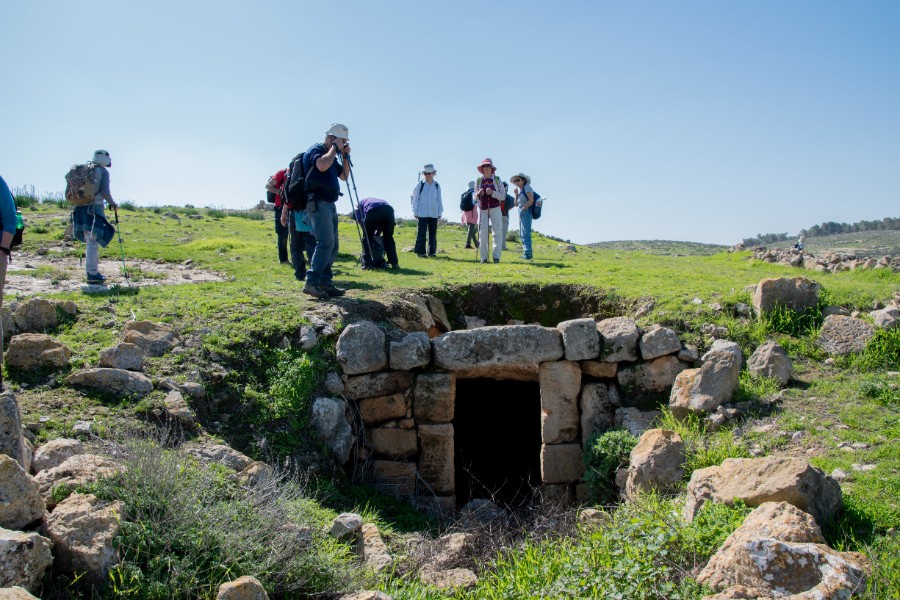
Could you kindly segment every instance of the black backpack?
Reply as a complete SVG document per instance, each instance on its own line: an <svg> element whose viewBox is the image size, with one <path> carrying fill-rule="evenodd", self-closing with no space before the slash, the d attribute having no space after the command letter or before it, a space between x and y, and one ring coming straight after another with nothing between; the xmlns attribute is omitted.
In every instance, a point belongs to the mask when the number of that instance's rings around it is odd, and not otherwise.
<svg viewBox="0 0 900 600"><path fill-rule="evenodd" d="M287 205L290 210L305 210L307 205L308 197L306 187L306 183L307 175L304 171L303 163L304 153L300 153L292 159L286 172L282 194L282 201Z"/></svg>
<svg viewBox="0 0 900 600"><path fill-rule="evenodd" d="M461 195L460 206L460 210L464 212L470 212L474 207L474 190L469 189Z"/></svg>
<svg viewBox="0 0 900 600"><path fill-rule="evenodd" d="M540 219L542 214L542 203L541 196L537 192L533 192L534 201L531 206L530 209L533 219L536 220Z"/></svg>

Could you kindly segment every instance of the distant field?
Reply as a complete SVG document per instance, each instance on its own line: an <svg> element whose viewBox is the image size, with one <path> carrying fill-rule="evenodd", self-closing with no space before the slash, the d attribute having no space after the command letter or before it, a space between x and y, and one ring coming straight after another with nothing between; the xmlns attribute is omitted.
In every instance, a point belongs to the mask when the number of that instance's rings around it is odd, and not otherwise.
<svg viewBox="0 0 900 600"><path fill-rule="evenodd" d="M805 250L813 254L832 252L868 257L896 256L900 254L900 231L894 230L868 231L838 234L826 236L808 237L805 244ZM795 240L770 244L771 247L789 248L794 244Z"/></svg>
<svg viewBox="0 0 900 600"><path fill-rule="evenodd" d="M634 252L643 252L654 255L693 256L709 256L724 251L728 246L690 242L663 240L624 240L620 241L600 242L588 244L588 246L601 249Z"/></svg>

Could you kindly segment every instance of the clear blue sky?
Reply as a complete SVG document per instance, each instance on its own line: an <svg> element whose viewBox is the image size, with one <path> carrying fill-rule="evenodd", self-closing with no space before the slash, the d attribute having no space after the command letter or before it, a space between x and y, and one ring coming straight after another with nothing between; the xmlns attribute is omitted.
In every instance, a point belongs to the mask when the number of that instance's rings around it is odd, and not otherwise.
<svg viewBox="0 0 900 600"><path fill-rule="evenodd" d="M44 0L37 2L4 2L0 11L0 172L11 186L33 185L40 193L62 191L64 172L102 147L112 153L112 195L144 205L171 204L244 208L263 198L266 178L315 141L334 120L349 125L359 195L387 198L402 216L410 216L409 195L423 164L434 162L445 197L445 217L458 220L458 198L483 157L493 157L502 178L523 170L548 200L538 230L580 243L624 239L671 239L730 244L760 232L791 232L827 220L850 222L900 214L900 2L831 0L520 2L300 2L174 1L88 3ZM350 211L345 197L338 210Z"/></svg>

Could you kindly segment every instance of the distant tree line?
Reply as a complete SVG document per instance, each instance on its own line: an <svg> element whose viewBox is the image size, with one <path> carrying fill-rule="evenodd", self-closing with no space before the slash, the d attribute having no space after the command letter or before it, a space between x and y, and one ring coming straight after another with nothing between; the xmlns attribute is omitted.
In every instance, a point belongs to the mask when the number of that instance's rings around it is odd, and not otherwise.
<svg viewBox="0 0 900 600"><path fill-rule="evenodd" d="M854 223L839 223L831 221L822 223L800 231L798 235L809 237L825 236L829 235L867 231L892 230L900 230L900 218L893 218L887 217L880 220L864 220ZM767 234L758 234L754 237L742 239L743 246L752 246L765 245L792 239L788 233L771 233Z"/></svg>

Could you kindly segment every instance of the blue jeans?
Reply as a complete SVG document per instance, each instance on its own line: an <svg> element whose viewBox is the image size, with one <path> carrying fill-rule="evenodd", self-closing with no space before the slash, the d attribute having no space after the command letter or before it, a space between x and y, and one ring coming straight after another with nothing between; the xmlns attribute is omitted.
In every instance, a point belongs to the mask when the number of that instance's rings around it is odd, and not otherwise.
<svg viewBox="0 0 900 600"><path fill-rule="evenodd" d="M313 229L316 240L316 244L306 276L306 280L310 285L331 284L333 279L332 266L337 257L339 244L338 239L338 216L334 202L316 201L316 210L308 210L308 220Z"/></svg>
<svg viewBox="0 0 900 600"><path fill-rule="evenodd" d="M520 231L521 242L523 247L523 258L533 258L532 251L532 241L531 237L532 229L532 223L533 219L530 208L526 209L519 209Z"/></svg>

